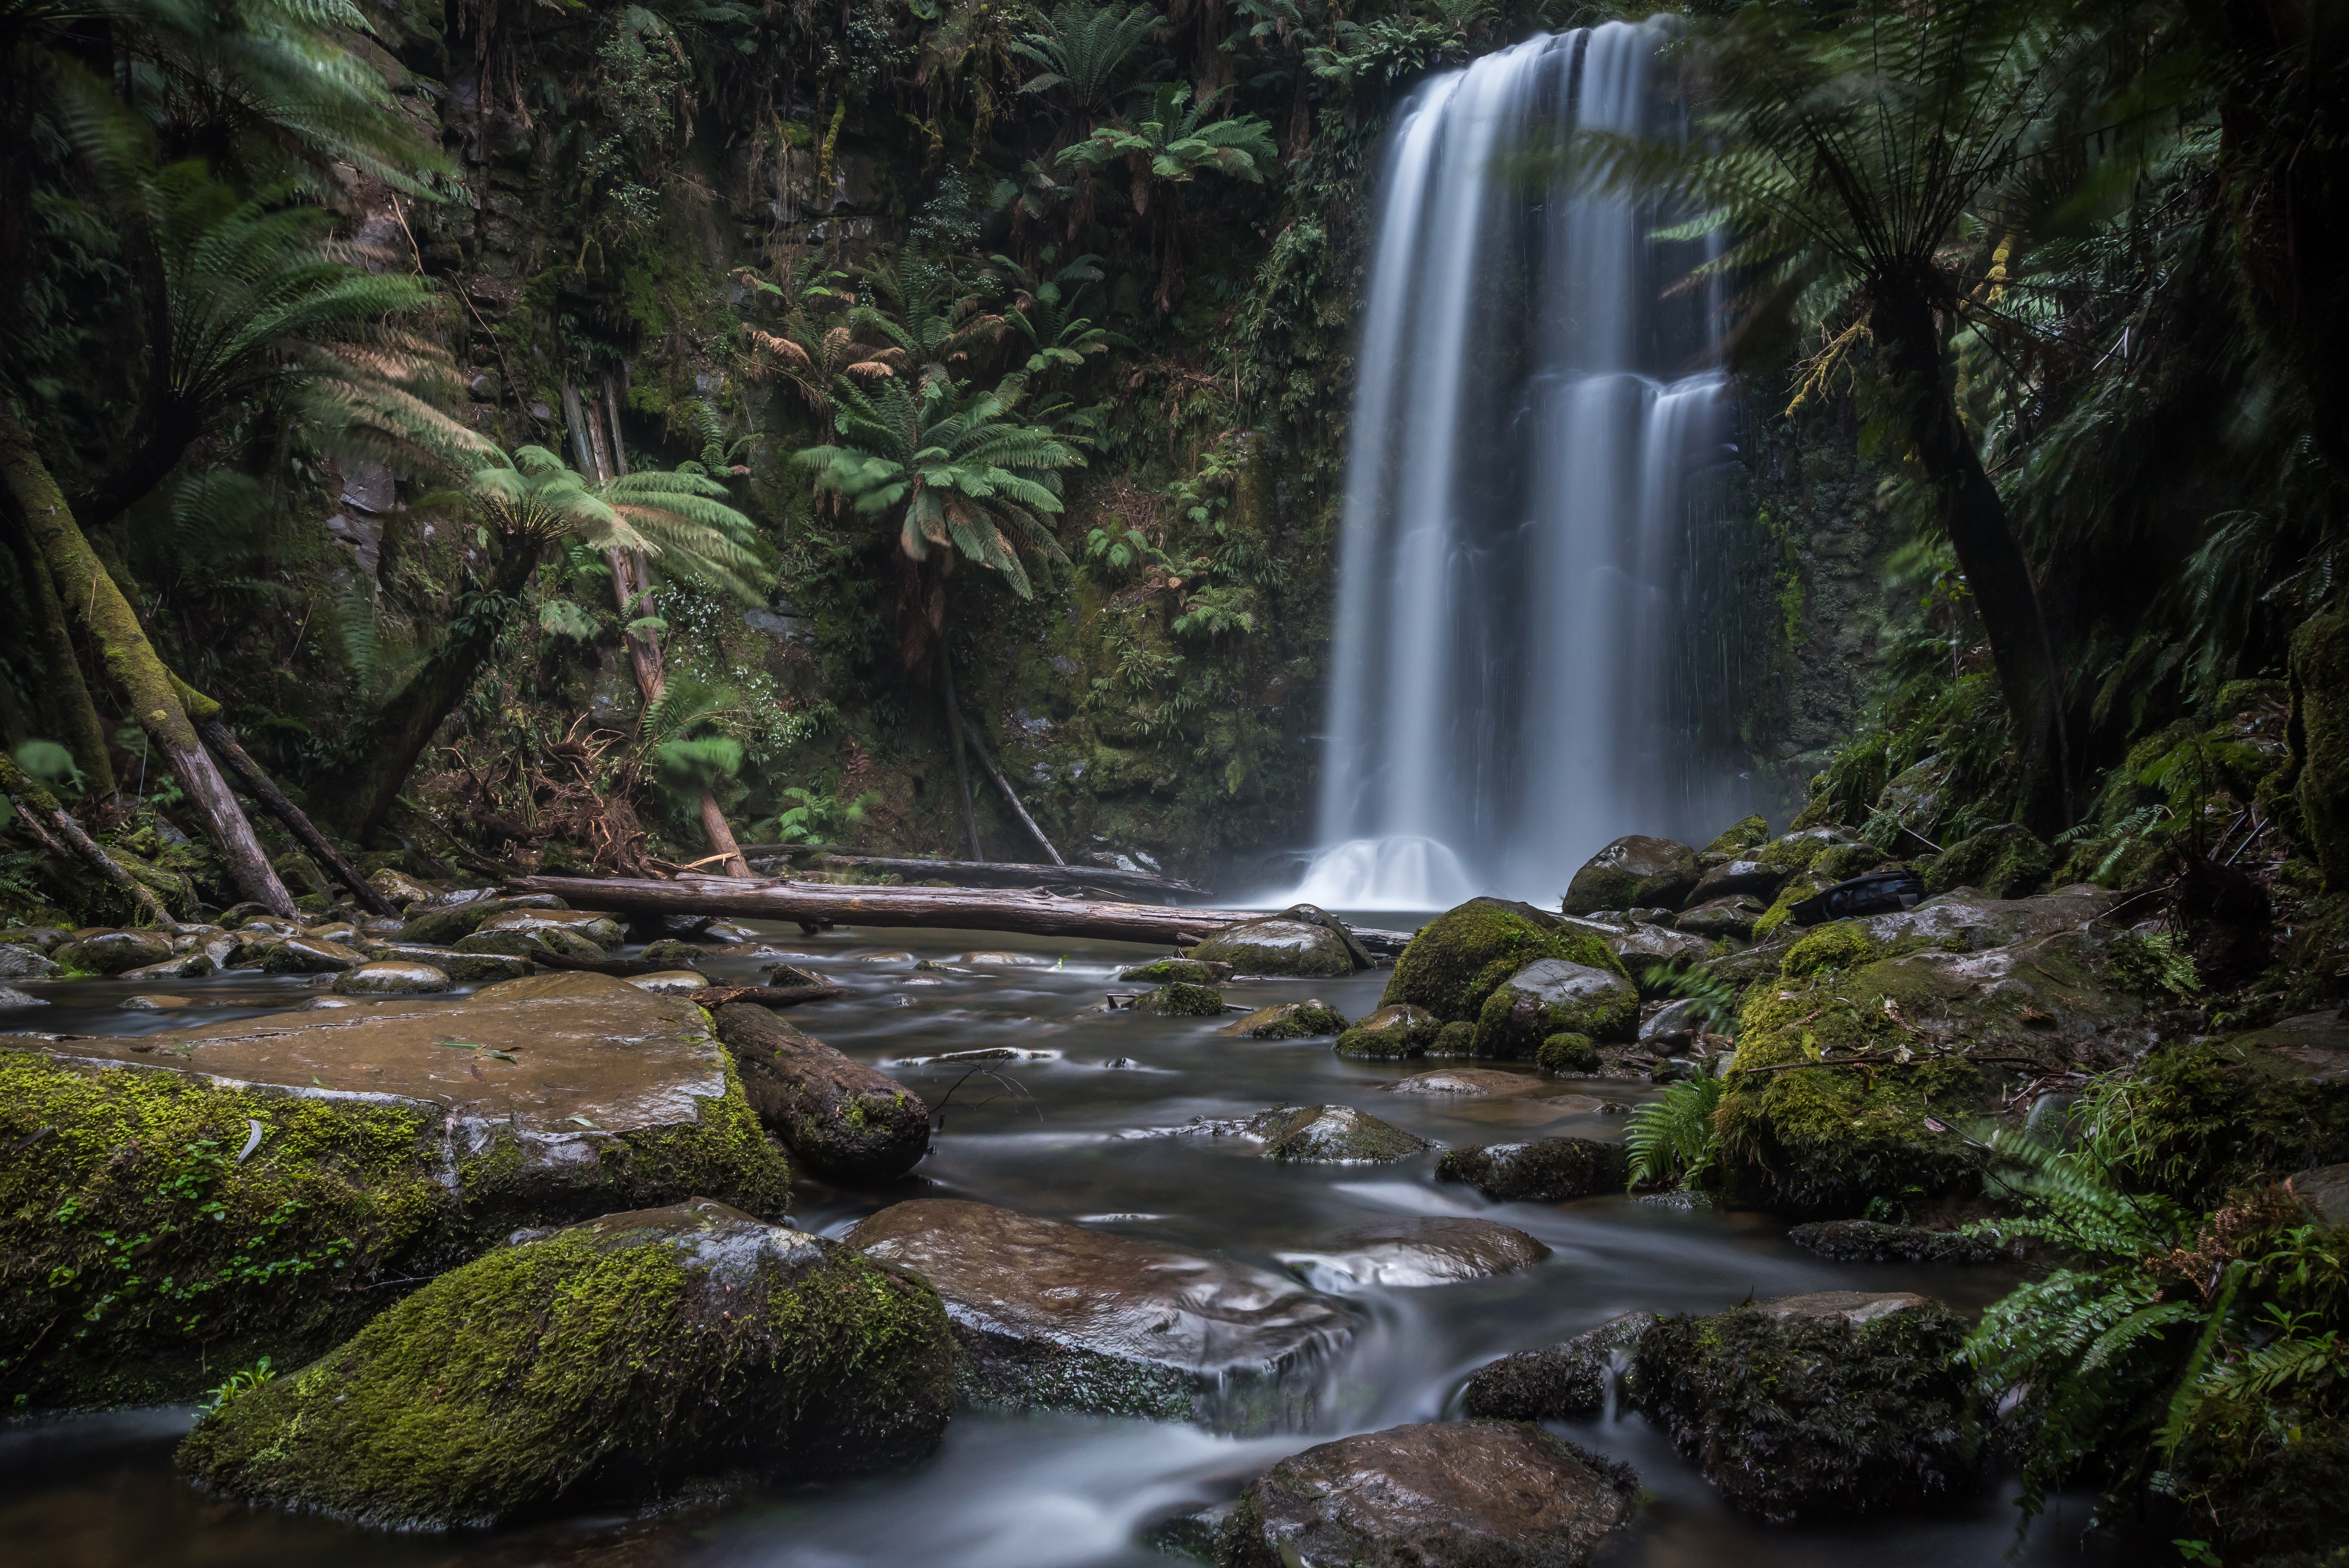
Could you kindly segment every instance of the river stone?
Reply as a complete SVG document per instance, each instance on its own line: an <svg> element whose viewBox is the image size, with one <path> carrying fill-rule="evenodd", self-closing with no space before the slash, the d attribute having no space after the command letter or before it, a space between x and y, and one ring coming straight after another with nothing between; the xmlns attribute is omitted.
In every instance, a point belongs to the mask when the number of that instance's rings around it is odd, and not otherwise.
<svg viewBox="0 0 2349 1568"><path fill-rule="evenodd" d="M2301 1171L2290 1178L2288 1184L2294 1194L2317 1211L2327 1224L2349 1226L2349 1162Z"/></svg>
<svg viewBox="0 0 2349 1568"><path fill-rule="evenodd" d="M376 1283L410 1279L473 1257L517 1225L568 1222L610 1211L708 1195L771 1216L788 1208L791 1173L783 1153L763 1132L704 1014L688 999L652 996L606 976L575 974L513 981L462 999L387 999L123 1037L16 1036L0 1053L0 1147L19 1147L0 1175L0 1354L28 1413L57 1403L178 1404L219 1381L222 1358L242 1367L264 1355L289 1369L351 1332L385 1301ZM141 1266L202 1289L202 1305L175 1315L90 1313L115 1276L96 1233L169 1219ZM202 1143L230 1158L208 1171L201 1201L222 1204L226 1223L196 1224L195 1205L155 1197L185 1150ZM32 1193L77 1193L81 1222L64 1223ZM306 1272L262 1268L239 1251L265 1233L262 1264L305 1263ZM50 1321L88 1322L84 1334L42 1336ZM264 1135L249 1160L236 1161L257 1120ZM41 1259L36 1276L10 1259Z"/></svg>
<svg viewBox="0 0 2349 1568"><path fill-rule="evenodd" d="M769 985L778 988L828 985L833 983L827 977L812 970L789 964L775 964L764 966L762 970Z"/></svg>
<svg viewBox="0 0 2349 1568"><path fill-rule="evenodd" d="M0 944L0 982L49 979L59 973L59 965L37 949L26 944Z"/></svg>
<svg viewBox="0 0 2349 1568"><path fill-rule="evenodd" d="M1493 991L1536 960L1555 959L1620 974L1622 965L1605 944L1609 936L1621 934L1617 928L1566 917L1518 903L1479 896L1446 912L1418 930L1400 958L1381 998L1381 1004L1419 1006L1446 1024L1474 1025Z"/></svg>
<svg viewBox="0 0 2349 1568"><path fill-rule="evenodd" d="M200 947L192 947L164 961L125 972L117 978L140 983L173 979L202 978L212 975L219 967L212 956Z"/></svg>
<svg viewBox="0 0 2349 1568"><path fill-rule="evenodd" d="M1196 985L1218 985L1229 979L1235 972L1230 965L1186 958L1163 958L1123 970L1118 976L1121 981L1155 985L1176 981Z"/></svg>
<svg viewBox="0 0 2349 1568"><path fill-rule="evenodd" d="M1880 1263L1889 1262L1971 1264L1994 1262L2004 1251L1994 1238L1866 1221L1829 1221L1795 1225L1787 1232L1787 1241L1836 1261Z"/></svg>
<svg viewBox="0 0 2349 1568"><path fill-rule="evenodd" d="M1619 974L1553 957L1527 963L1491 993L1479 1012L1474 1047L1475 1056L1491 1059L1532 1059L1546 1039L1562 1033L1599 1039L1628 1038L1636 1027L1640 1005L1637 990Z"/></svg>
<svg viewBox="0 0 2349 1568"><path fill-rule="evenodd" d="M170 938L155 931L100 928L77 936L56 950L55 958L66 969L80 973L113 975L139 967L163 962L173 956Z"/></svg>
<svg viewBox="0 0 2349 1568"><path fill-rule="evenodd" d="M1605 846L1576 872L1561 903L1565 913L1588 915L1604 910L1620 910L1641 906L1676 907L1696 884L1700 874L1696 851L1671 840L1629 834Z"/></svg>
<svg viewBox="0 0 2349 1568"><path fill-rule="evenodd" d="M689 969L660 972L627 977L626 983L639 989L663 995L687 995L709 988L709 982L705 975Z"/></svg>
<svg viewBox="0 0 2349 1568"><path fill-rule="evenodd" d="M1285 1163L1378 1163L1407 1159L1433 1147L1428 1141L1352 1108L1323 1105L1274 1109L1248 1119L1248 1134L1265 1141L1264 1158Z"/></svg>
<svg viewBox="0 0 2349 1568"><path fill-rule="evenodd" d="M1137 997L1133 1004L1133 1010L1169 1016L1220 1016L1226 1009L1221 993L1215 988L1181 982L1168 982Z"/></svg>
<svg viewBox="0 0 2349 1568"><path fill-rule="evenodd" d="M413 903L429 903L434 895L431 889L394 869L386 867L370 873L367 879L370 886L396 909L403 909Z"/></svg>
<svg viewBox="0 0 2349 1568"><path fill-rule="evenodd" d="M695 1478L749 1469L784 1482L878 1468L918 1457L935 1446L953 1410L955 1350L938 1296L921 1282L878 1267L849 1248L700 1199L676 1207L619 1213L523 1241L437 1278L297 1375L278 1377L205 1417L179 1449L179 1463L202 1485L252 1501L397 1530L481 1528L564 1499L595 1505L672 1493Z"/></svg>
<svg viewBox="0 0 2349 1568"><path fill-rule="evenodd" d="M1790 873L1784 868L1758 860L1733 860L1713 867L1705 872L1687 901L1692 908L1730 895L1747 894L1766 899L1774 895Z"/></svg>
<svg viewBox="0 0 2349 1568"><path fill-rule="evenodd" d="M189 997L166 994L146 993L130 995L119 1005L126 1010L147 1011L172 1011L184 1008L191 1005Z"/></svg>
<svg viewBox="0 0 2349 1568"><path fill-rule="evenodd" d="M559 929L584 937L605 952L619 948L625 941L625 931L616 917L608 913L576 910L507 909L486 917L476 929L480 932L513 932L531 935Z"/></svg>
<svg viewBox="0 0 2349 1568"><path fill-rule="evenodd" d="M1323 1564L1360 1568L1580 1568L1602 1538L1630 1518L1638 1491L1635 1472L1527 1423L1473 1420L1408 1425L1321 1444L1283 1460L1250 1484L1218 1533L1216 1563L1223 1568L1302 1568Z"/></svg>
<svg viewBox="0 0 2349 1568"><path fill-rule="evenodd" d="M354 945L361 936L358 927L347 920L317 923L306 927L303 934L315 939L347 945Z"/></svg>
<svg viewBox="0 0 2349 1568"><path fill-rule="evenodd" d="M1255 1010L1216 1032L1222 1035L1261 1039L1282 1040L1342 1034L1347 1026L1344 1017L1317 998L1305 1001L1278 1004Z"/></svg>
<svg viewBox="0 0 2349 1568"><path fill-rule="evenodd" d="M223 914L221 923L223 928L234 931L243 939L252 941L304 934L306 929L303 923L264 911L237 916L233 911ZM249 910L254 906L239 906Z"/></svg>
<svg viewBox="0 0 2349 1568"><path fill-rule="evenodd" d="M1437 1180L1466 1181L1495 1201L1552 1202L1623 1189L1628 1178L1628 1157L1624 1146L1579 1138L1554 1138L1522 1143L1495 1145L1447 1150L1438 1159Z"/></svg>
<svg viewBox="0 0 2349 1568"><path fill-rule="evenodd" d="M1334 1048L1340 1056L1369 1059L1399 1059L1423 1055L1443 1028L1441 1021L1426 1009L1409 1004L1392 1004L1376 1008L1341 1034Z"/></svg>
<svg viewBox="0 0 2349 1568"><path fill-rule="evenodd" d="M1519 1096L1538 1091L1549 1081L1528 1074L1493 1068L1454 1068L1420 1073L1388 1085L1381 1092L1415 1096L1478 1098Z"/></svg>
<svg viewBox="0 0 2349 1568"><path fill-rule="evenodd" d="M1705 935L1642 921L1622 934L1605 939L1609 949L1628 970L1640 974L1651 967L1691 962L1704 957L1710 943Z"/></svg>
<svg viewBox="0 0 2349 1568"><path fill-rule="evenodd" d="M1713 939L1730 937L1743 941L1751 937L1754 923L1769 908L1762 900L1747 893L1736 893L1695 904L1681 912L1675 919L1678 934Z"/></svg>
<svg viewBox="0 0 2349 1568"><path fill-rule="evenodd" d="M1254 975L1326 978L1352 975L1358 965L1342 934L1318 924L1277 916L1230 926L1197 944L1187 955L1195 962L1229 965L1235 972Z"/></svg>
<svg viewBox="0 0 2349 1568"><path fill-rule="evenodd" d="M10 986L0 985L0 1009L30 1007L51 1005L46 1000Z"/></svg>
<svg viewBox="0 0 2349 1568"><path fill-rule="evenodd" d="M259 967L267 974L338 974L367 963L367 955L344 944L298 934L271 941L255 950L251 944L239 950L247 960L257 957Z"/></svg>
<svg viewBox="0 0 2349 1568"><path fill-rule="evenodd" d="M1660 1319L1652 1312L1627 1313L1560 1344L1516 1353L1485 1364L1470 1376L1463 1390L1463 1408L1469 1417L1514 1420L1559 1420L1598 1412L1605 1408L1619 1363L1626 1362L1646 1329Z"/></svg>
<svg viewBox="0 0 2349 1568"><path fill-rule="evenodd" d="M1365 1223L1312 1242L1304 1248L1275 1253L1282 1263L1297 1270L1318 1288L1413 1287L1441 1284L1513 1273L1548 1256L1551 1249L1516 1228L1481 1219L1447 1216L1406 1216Z"/></svg>
<svg viewBox="0 0 2349 1568"><path fill-rule="evenodd" d="M0 932L0 944L30 948L45 955L52 954L57 948L74 939L70 934L54 926L34 926L30 927L12 927Z"/></svg>
<svg viewBox="0 0 2349 1568"><path fill-rule="evenodd" d="M931 1112L926 1102L901 1083L795 1028L769 1008L736 1002L717 1007L715 1020L719 1037L733 1054L748 1098L761 1119L801 1161L834 1180L871 1184L902 1176L923 1158L929 1147Z"/></svg>
<svg viewBox="0 0 2349 1568"><path fill-rule="evenodd" d="M695 944L678 939L663 937L645 945L639 955L640 959L647 962L672 965L680 967L690 967L696 961L707 956L707 950Z"/></svg>
<svg viewBox="0 0 2349 1568"><path fill-rule="evenodd" d="M1850 1517L1888 1509L1913 1510L1971 1486L1975 1473L1975 1448L1964 1376L1950 1363L1967 1336L1965 1320L1928 1298L1907 1293L1828 1292L1774 1300L1703 1317L1667 1316L1645 1330L1635 1351L1631 1384L1642 1407L1733 1506L1775 1523Z"/></svg>
<svg viewBox="0 0 2349 1568"><path fill-rule="evenodd" d="M395 995L448 991L452 980L445 971L427 964L403 960L380 960L364 964L337 975L332 989L340 994L357 995Z"/></svg>
<svg viewBox="0 0 2349 1568"><path fill-rule="evenodd" d="M568 908L561 898L549 894L499 896L492 889L464 889L434 897L420 906L411 906L400 934L402 941L443 945L451 944L498 913L516 910L560 911Z"/></svg>
<svg viewBox="0 0 2349 1568"><path fill-rule="evenodd" d="M1319 1367L1350 1344L1354 1328L1342 1308L1267 1270L975 1202L923 1198L892 1206L859 1223L847 1239L870 1256L912 1270L938 1288L962 1350L961 1392L978 1404L1206 1421L1223 1429L1259 1430L1310 1419Z"/></svg>

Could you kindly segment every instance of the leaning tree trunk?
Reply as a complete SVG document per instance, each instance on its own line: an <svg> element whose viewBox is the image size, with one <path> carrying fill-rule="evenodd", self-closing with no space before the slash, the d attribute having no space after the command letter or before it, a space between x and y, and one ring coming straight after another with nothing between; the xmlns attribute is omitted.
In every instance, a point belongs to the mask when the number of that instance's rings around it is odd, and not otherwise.
<svg viewBox="0 0 2349 1568"><path fill-rule="evenodd" d="M536 535L511 534L501 538L502 554L478 612L460 617L450 637L386 705L372 725L372 742L366 756L336 779L332 790L344 803L338 817L350 839L363 846L390 813L408 778L437 730L464 696L492 651L509 614L538 563L543 542Z"/></svg>
<svg viewBox="0 0 2349 1568"><path fill-rule="evenodd" d="M292 802L261 766L251 758L220 716L219 704L205 697L201 713L195 701L187 703L211 748L228 764L253 798L260 801L315 858L327 875L341 882L359 903L378 915L392 916L399 913L387 897L367 880L316 826L309 817Z"/></svg>
<svg viewBox="0 0 2349 1568"><path fill-rule="evenodd" d="M2064 826L2069 818L2069 758L2062 694L2050 635L2026 561L2011 527L2007 511L1960 418L1951 393L1944 346L1930 308L1918 297L1879 298L1868 318L1872 334L1883 351L1889 391L1912 449L1935 491L1939 511L1982 620L2002 690L2012 716L2023 768L2021 797L2025 821L2044 835Z"/></svg>
<svg viewBox="0 0 2349 1568"><path fill-rule="evenodd" d="M0 402L0 475L21 510L27 532L41 551L61 601L81 622L138 718L198 813L242 897L290 918L295 905L216 766L206 752L174 689L171 677L147 637L135 614L83 536L57 487L13 411Z"/></svg>
<svg viewBox="0 0 2349 1568"><path fill-rule="evenodd" d="M16 799L30 833L61 856L70 851L128 895L145 916L158 925L172 924L171 917L156 894L90 838L74 817L45 789L7 757L0 755L0 793Z"/></svg>
<svg viewBox="0 0 2349 1568"><path fill-rule="evenodd" d="M48 674L44 705L53 715L90 793L101 797L116 791L107 735L82 675L63 608L44 556L36 549L28 552L28 573L40 624L37 632L39 651Z"/></svg>

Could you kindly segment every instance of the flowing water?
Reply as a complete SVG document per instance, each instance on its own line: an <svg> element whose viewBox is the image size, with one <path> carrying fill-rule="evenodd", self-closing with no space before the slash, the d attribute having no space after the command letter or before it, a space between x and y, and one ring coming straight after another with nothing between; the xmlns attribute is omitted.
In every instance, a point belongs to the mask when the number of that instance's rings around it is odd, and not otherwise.
<svg viewBox="0 0 2349 1568"><path fill-rule="evenodd" d="M1662 26L1615 23L1533 39L1427 83L1389 137L1365 304L1340 550L1338 615L1317 830L1325 848L1294 896L1332 907L1445 907L1479 890L1553 901L1581 860L1626 830L1704 839L1749 807L1733 755L1742 643L1728 505L1741 477L1715 347L1716 290L1690 273L1711 242L1655 237L1675 217L1653 201L1592 191L1568 173L1566 155L1578 131L1677 142L1686 128L1659 55Z"/></svg>
<svg viewBox="0 0 2349 1568"><path fill-rule="evenodd" d="M1280 1257L1350 1223L1402 1213L1475 1213L1527 1230L1553 1249L1548 1259L1508 1277L1423 1288L1366 1287L1346 1295L1360 1327L1353 1348L1332 1367L1314 1429L1241 1439L1149 1421L963 1412L934 1458L903 1471L848 1483L781 1490L690 1518L564 1517L484 1535L429 1540L373 1534L206 1498L175 1479L169 1455L191 1410L144 1411L0 1426L0 1554L29 1568L514 1568L544 1563L586 1568L1055 1568L1167 1562L1136 1540L1137 1531L1180 1505L1221 1501L1279 1456L1340 1434L1445 1415L1466 1372L1497 1354L1559 1340L1627 1309L1713 1311L1757 1296L1832 1288L1917 1288L1976 1307L2012 1285L2013 1271L1833 1264L1785 1243L1781 1223L1606 1196L1560 1205L1496 1204L1433 1177L1433 1156L1384 1166L1275 1166L1238 1140L1146 1136L1151 1130L1289 1103L1349 1103L1450 1145L1556 1135L1620 1136L1620 1117L1564 1113L1537 1099L1436 1104L1380 1091L1420 1064L1350 1063L1320 1040L1264 1042L1217 1037L1216 1022L1099 1010L1119 967L1155 954L1123 944L993 939L982 956L971 933L835 933L810 939L774 926L771 950L730 949L706 965L714 975L749 979L779 951L843 982L852 995L791 1013L799 1026L902 1078L944 1111L944 1129L917 1173L882 1191L802 1187L794 1222L834 1236L885 1204L919 1194L974 1199L1281 1268ZM1616 1568L1821 1568L1997 1563L2011 1542L2013 1511L1991 1491L1940 1515L1827 1528L1771 1529L1728 1513L1696 1473L1636 1414L1619 1411L1558 1429L1634 1464L1654 1500L1601 1556ZM0 1029L129 1033L279 1010L305 999L309 983L231 975L175 985L199 1008L170 1015L121 1011L130 985L98 982L47 988L56 1006L0 1016ZM1351 1017L1376 1005L1383 972L1342 981L1234 983L1227 995L1250 1006L1317 995ZM2036 1531L2020 1562L2080 1562L2069 1530ZM925 1058L1000 1046L1032 1054L1016 1061L943 1063ZM916 957L955 961L947 971L916 972ZM1608 1084L1599 1092L1636 1099L1643 1089Z"/></svg>

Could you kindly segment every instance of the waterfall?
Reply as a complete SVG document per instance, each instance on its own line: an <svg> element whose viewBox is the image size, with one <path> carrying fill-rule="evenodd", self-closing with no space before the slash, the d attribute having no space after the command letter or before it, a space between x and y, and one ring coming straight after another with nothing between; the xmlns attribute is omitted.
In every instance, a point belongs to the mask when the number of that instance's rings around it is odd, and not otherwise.
<svg viewBox="0 0 2349 1568"><path fill-rule="evenodd" d="M1364 315L1340 552L1338 608L1319 811L1320 851L1296 895L1340 908L1437 908L1484 890L1553 903L1581 860L1622 832L1709 836L1743 794L1719 737L1733 726L1734 642L1712 623L1727 598L1716 536L1735 459L1712 334L1717 300L1689 274L1708 246L1651 238L1671 218L1652 202L1542 187L1519 155L1560 147L1578 129L1657 139L1683 135L1683 112L1654 66L1662 26L1614 23L1529 40L1427 83L1405 108L1388 142Z"/></svg>

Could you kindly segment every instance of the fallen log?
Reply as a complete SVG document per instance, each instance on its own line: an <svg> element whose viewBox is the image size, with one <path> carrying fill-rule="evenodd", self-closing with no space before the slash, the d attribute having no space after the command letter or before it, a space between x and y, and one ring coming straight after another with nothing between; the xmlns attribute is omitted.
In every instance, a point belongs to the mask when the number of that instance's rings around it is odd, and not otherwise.
<svg viewBox="0 0 2349 1568"><path fill-rule="evenodd" d="M553 893L575 907L664 915L717 915L861 927L922 927L1001 932L1188 946L1231 925L1268 917L1267 911L1205 909L1073 899L1024 891L839 886L785 882L747 882L705 879L673 882L535 875L518 879L507 885L521 892ZM1397 957L1412 934L1349 927L1353 936L1375 957Z"/></svg>
<svg viewBox="0 0 2349 1568"><path fill-rule="evenodd" d="M736 1003L719 1006L714 1014L719 1038L732 1054L752 1108L796 1157L825 1177L863 1183L884 1181L903 1174L927 1152L931 1116L926 1103L895 1080L798 1030L761 1007Z"/></svg>
<svg viewBox="0 0 2349 1568"><path fill-rule="evenodd" d="M790 859L803 869L896 874L910 881L939 881L967 887L1067 890L1093 889L1143 896L1195 894L1205 891L1192 882L1143 872L1081 865L1058 866L1022 862L948 861L823 850L811 851L803 845L744 845L744 855L762 859Z"/></svg>

